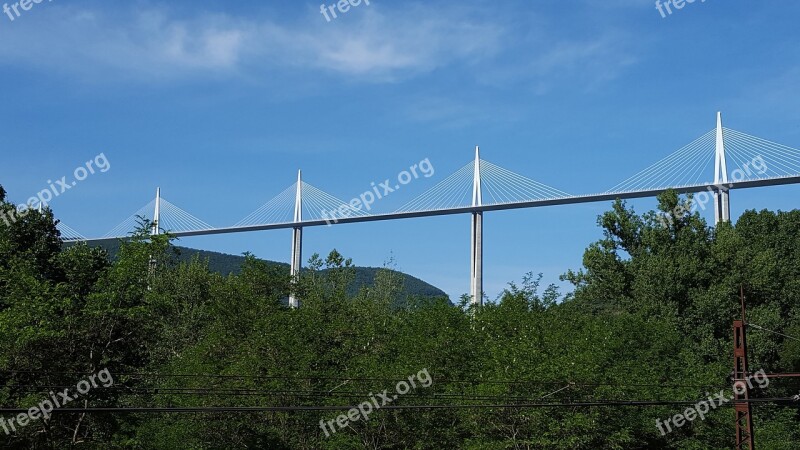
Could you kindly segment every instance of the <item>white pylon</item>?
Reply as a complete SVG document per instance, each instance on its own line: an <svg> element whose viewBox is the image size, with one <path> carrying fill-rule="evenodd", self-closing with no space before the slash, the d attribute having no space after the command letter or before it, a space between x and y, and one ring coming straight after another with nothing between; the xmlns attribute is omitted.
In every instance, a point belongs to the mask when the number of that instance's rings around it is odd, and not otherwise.
<svg viewBox="0 0 800 450"><path fill-rule="evenodd" d="M728 174L725 150L724 137L722 123L721 112L717 112L716 140L715 155L715 178L714 183L716 187L714 192L715 206L715 223L730 222L730 211L728 181Z"/></svg>
<svg viewBox="0 0 800 450"><path fill-rule="evenodd" d="M151 232L151 235L160 235L159 227L160 229L160 202L161 198L160 193L160 187L158 187L157 190L155 202L155 208Z"/></svg>
<svg viewBox="0 0 800 450"><path fill-rule="evenodd" d="M157 187L153 219L151 231L151 236L156 236L160 234L159 227L160 229L160 203L161 199L160 192L160 187ZM153 255L150 255L149 264L149 275L154 276L157 265L157 262ZM147 290L150 291L152 288L149 281L148 282Z"/></svg>
<svg viewBox="0 0 800 450"><path fill-rule="evenodd" d="M473 186L473 194L472 205L473 207L482 206L482 191L480 171L480 159L479 146L476 146L475 153L474 175Z"/></svg>
<svg viewBox="0 0 800 450"><path fill-rule="evenodd" d="M299 278L300 272L302 265L302 227L297 226L293 228L292 247L290 273L294 291L294 286ZM295 205L294 218L294 222L298 224L302 222L302 175L301 170L298 170ZM299 305L299 301L292 290L289 297L289 304L291 308L297 308Z"/></svg>
<svg viewBox="0 0 800 450"><path fill-rule="evenodd" d="M298 170L296 192L295 206L294 217L294 222L302 222L302 174L301 170Z"/></svg>
<svg viewBox="0 0 800 450"><path fill-rule="evenodd" d="M483 275L482 258L482 239L483 235L482 230L482 212L478 211L472 213L471 240L471 260L470 291L472 305L483 305L483 286L482 279ZM479 147L476 145L475 154L475 164L473 184L473 190L472 207L478 207L482 206L482 192L480 168L480 158Z"/></svg>

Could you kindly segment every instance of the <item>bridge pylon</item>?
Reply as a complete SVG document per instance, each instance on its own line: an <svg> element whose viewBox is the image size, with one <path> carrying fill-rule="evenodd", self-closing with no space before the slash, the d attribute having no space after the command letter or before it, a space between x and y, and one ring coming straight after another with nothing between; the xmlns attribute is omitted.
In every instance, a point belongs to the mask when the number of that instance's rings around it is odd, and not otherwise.
<svg viewBox="0 0 800 450"><path fill-rule="evenodd" d="M161 202L161 198L160 187L157 187L154 209L153 221L151 227L151 236L156 236L160 234L160 230ZM157 267L157 262L155 258L150 254L149 265L149 270L148 272L150 276L153 276ZM151 287L148 283L148 290L151 290Z"/></svg>
<svg viewBox="0 0 800 450"><path fill-rule="evenodd" d="M480 210L472 213L471 222L471 266L470 285L471 305L483 305L483 214ZM476 145L475 154L472 207L478 207L482 206L482 192L480 166L480 158L479 147Z"/></svg>
<svg viewBox="0 0 800 450"><path fill-rule="evenodd" d="M292 283L292 290L289 296L289 304L291 308L297 308L299 305L299 300L294 291L298 282L302 265L302 226L296 226L293 228L292 239L291 263L290 272ZM301 170L298 170L294 215L294 223L298 224L302 222L302 175Z"/></svg>
<svg viewBox="0 0 800 450"><path fill-rule="evenodd" d="M160 191L160 187L157 188L154 210L154 215L151 230L151 235L159 235L160 233L159 229L160 221L161 197Z"/></svg>
<svg viewBox="0 0 800 450"><path fill-rule="evenodd" d="M715 225L724 222L730 222L730 210L728 176L724 137L722 123L721 112L717 112L716 142L715 169L715 178L714 182L715 186L714 194L715 214Z"/></svg>

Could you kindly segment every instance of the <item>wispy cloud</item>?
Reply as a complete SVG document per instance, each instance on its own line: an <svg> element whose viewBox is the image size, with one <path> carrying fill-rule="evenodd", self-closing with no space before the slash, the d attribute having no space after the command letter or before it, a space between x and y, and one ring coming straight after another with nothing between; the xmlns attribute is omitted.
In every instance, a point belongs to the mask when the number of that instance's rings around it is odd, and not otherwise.
<svg viewBox="0 0 800 450"><path fill-rule="evenodd" d="M89 77L131 77L160 80L202 75L248 71L267 72L284 68L310 69L380 81L388 81L429 71L457 62L471 62L491 55L498 50L502 31L499 27L429 8L410 7L390 18L375 7L331 25L315 16L306 16L290 24L276 22L271 19L243 19L224 14L202 14L190 18L180 17L166 8L129 9L119 12L83 10L74 5L60 6L42 12L30 26L3 27L0 31L0 64L26 65Z"/></svg>
<svg viewBox="0 0 800 450"><path fill-rule="evenodd" d="M486 85L505 88L518 87L542 94L570 83L583 92L614 79L636 60L629 38L607 29L589 32L577 25L566 30L532 8L521 17L501 8L450 3L446 6L412 2L400 5L374 4L329 24L311 7L294 8L295 15L254 12L250 16L152 6L123 7L91 9L75 4L53 4L10 26L0 27L0 65L24 70L32 69L90 82L165 82L204 79L230 79L265 80L281 74L338 77L361 83L394 83L445 69ZM452 113L439 108L439 113L448 116Z"/></svg>
<svg viewBox="0 0 800 450"><path fill-rule="evenodd" d="M237 67L246 35L233 25L229 19L221 16L209 16L192 20L174 20L161 10L131 11L127 14L83 10L71 5L60 6L41 11L42 17L26 18L30 22L0 29L0 64L38 68L61 74L70 74L92 79L125 78L165 79L185 76L202 71L232 70Z"/></svg>
<svg viewBox="0 0 800 450"><path fill-rule="evenodd" d="M592 91L622 75L628 67L637 62L637 51L631 43L631 39L613 31L604 31L595 36L580 38L560 38L542 34L530 37L528 47L536 49L517 59L516 64L499 67L485 73L481 80L491 85L526 84L537 94L549 93L556 86L566 87L582 92Z"/></svg>
<svg viewBox="0 0 800 450"><path fill-rule="evenodd" d="M408 6L402 13L390 17L374 9L366 10L354 21L333 26L294 28L270 26L265 31L266 40L277 44L272 51L282 62L344 74L375 78L381 81L427 72L458 62L471 63L490 57L500 49L503 31L501 26L487 22L479 22L459 13L450 11L446 13L431 7L425 8Z"/></svg>

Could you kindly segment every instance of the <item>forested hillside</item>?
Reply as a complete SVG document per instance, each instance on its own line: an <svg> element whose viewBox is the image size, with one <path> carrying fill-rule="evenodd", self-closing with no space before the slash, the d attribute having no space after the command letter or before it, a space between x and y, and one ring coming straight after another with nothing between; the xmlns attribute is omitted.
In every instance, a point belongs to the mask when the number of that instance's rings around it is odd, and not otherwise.
<svg viewBox="0 0 800 450"><path fill-rule="evenodd" d="M224 275L212 271L202 259L178 261L168 235L149 237L144 228L121 247L113 262L104 250L80 245L63 248L51 211L31 212L16 222L0 225L0 404L5 407L0 435L3 448L120 448L143 449L299 448L634 449L729 449L734 439L733 409L728 404L664 434L656 422L682 413L688 405L732 386L732 322L739 317L739 290L744 289L750 321L760 327L748 329L751 371L800 372L800 299L800 212L747 211L736 223L712 228L697 215L686 214L664 228L654 211L639 215L620 201L598 219L600 240L588 244L581 269L563 275L576 289L564 296L553 286L543 288L532 274L480 308L452 304L446 299L411 299L399 309L392 303L403 287L403 278L393 271L377 271L373 284L353 292L354 264L334 250L326 258L314 254L296 284L282 268L247 256L239 273ZM752 389L754 422L759 448L795 450L800 436L797 396L800 382L775 378L767 388ZM33 419L23 412L105 369L114 382L95 385L67 408L113 408L105 412L57 412ZM424 371L430 374L430 386L420 384L387 403L377 403L368 420L346 420L344 428L335 424L351 405L362 404ZM669 191L653 205L661 211L676 211L676 203L688 201ZM293 291L303 303L292 311L282 301ZM0 209L12 209L0 187ZM116 408L143 408L133 413Z"/></svg>
<svg viewBox="0 0 800 450"><path fill-rule="evenodd" d="M247 260L247 256L239 256L178 246L174 246L175 262L189 263L196 259L200 262L206 262L209 270L224 276L232 274L236 275L240 274ZM446 293L440 289L424 281L410 275L395 270L402 279L402 288L397 294L392 303L396 306L403 306L409 297L447 297ZM354 267L354 279L348 289L348 295L356 295L361 289L373 286L379 273L384 270L393 270L390 266L394 263L390 260L385 268L362 267L358 266ZM117 240L104 240L92 245L106 250L112 262L119 253L121 241ZM288 276L290 268L288 264L275 261L264 260L265 264L273 266L277 269L282 271Z"/></svg>

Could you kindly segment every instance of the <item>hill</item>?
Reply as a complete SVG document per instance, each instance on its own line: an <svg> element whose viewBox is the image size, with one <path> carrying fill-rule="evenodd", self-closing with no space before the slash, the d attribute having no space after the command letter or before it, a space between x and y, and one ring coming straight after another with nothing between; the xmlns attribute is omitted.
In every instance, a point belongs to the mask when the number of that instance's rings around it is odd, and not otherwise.
<svg viewBox="0 0 800 450"><path fill-rule="evenodd" d="M177 259L181 262L191 261L194 257L198 257L202 260L208 260L210 270L222 275L239 274L245 258L241 256L177 246L178 254ZM397 272L403 277L403 290L398 296L400 300L412 296L425 297L449 297L444 291L420 279L401 272ZM373 286L376 274L383 269L371 267L356 267L355 280L348 290L352 296L362 288ZM119 240L107 240L94 244L107 250L111 258L115 259L119 249ZM275 261L265 260L266 263L282 267L288 272L290 268L289 264Z"/></svg>

